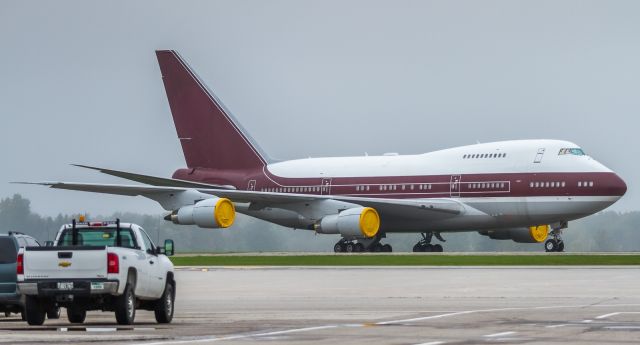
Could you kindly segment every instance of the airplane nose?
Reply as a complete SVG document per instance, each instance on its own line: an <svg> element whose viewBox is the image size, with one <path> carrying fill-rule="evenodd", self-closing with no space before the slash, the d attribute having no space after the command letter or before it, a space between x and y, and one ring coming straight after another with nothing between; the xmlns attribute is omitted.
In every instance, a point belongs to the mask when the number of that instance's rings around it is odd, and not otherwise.
<svg viewBox="0 0 640 345"><path fill-rule="evenodd" d="M621 197L625 194L627 190L627 186L624 180L617 175L618 174L613 174L614 176L611 183L611 187L612 195L613 195Z"/></svg>

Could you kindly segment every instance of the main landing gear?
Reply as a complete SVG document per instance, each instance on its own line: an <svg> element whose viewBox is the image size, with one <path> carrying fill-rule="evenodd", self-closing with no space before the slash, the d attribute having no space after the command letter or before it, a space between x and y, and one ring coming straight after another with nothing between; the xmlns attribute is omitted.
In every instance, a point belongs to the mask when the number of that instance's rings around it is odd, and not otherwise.
<svg viewBox="0 0 640 345"><path fill-rule="evenodd" d="M443 247L439 244L431 244L432 239L434 235L439 241L446 242L439 233L430 232L426 232L421 234L423 238L419 242L415 244L413 248L413 252L443 252Z"/></svg>
<svg viewBox="0 0 640 345"><path fill-rule="evenodd" d="M554 238L548 239L545 243L545 251L548 252L563 252L565 247L564 243L561 237L561 229L556 229L558 230L553 230L550 235Z"/></svg>
<svg viewBox="0 0 640 345"><path fill-rule="evenodd" d="M349 253L354 252L392 252L392 247L388 244L384 244L384 245L380 243L380 238L376 237L378 238L372 239L360 239L356 242L353 240L348 240L343 238L334 245L334 252L338 253L345 252Z"/></svg>

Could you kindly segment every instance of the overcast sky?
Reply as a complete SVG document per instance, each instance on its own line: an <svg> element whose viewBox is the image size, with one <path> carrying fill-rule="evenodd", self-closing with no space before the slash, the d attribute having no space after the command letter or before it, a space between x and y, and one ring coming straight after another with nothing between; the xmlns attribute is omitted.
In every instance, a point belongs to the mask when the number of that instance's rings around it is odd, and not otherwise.
<svg viewBox="0 0 640 345"><path fill-rule="evenodd" d="M640 108L640 1L447 1L235 1L0 1L0 198L19 192L31 200L34 211L52 215L61 212L110 213L114 211L163 212L159 205L146 199L102 195L7 184L11 181L63 180L118 183L124 181L68 165L79 163L164 176L185 165L173 124L154 53L156 49L177 49L270 156L278 159L391 152L420 153L455 146L508 139L547 138L571 140L626 179L629 191L613 210L637 210L640 195L635 189L640 171L640 148L637 137Z"/></svg>

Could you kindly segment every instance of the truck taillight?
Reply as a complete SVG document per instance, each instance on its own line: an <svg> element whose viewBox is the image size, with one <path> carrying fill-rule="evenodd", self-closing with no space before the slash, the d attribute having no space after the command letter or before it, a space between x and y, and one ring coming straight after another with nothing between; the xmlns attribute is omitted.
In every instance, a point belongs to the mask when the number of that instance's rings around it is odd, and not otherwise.
<svg viewBox="0 0 640 345"><path fill-rule="evenodd" d="M18 275L23 275L24 273L24 254L20 253L21 254L18 254L16 262L16 271Z"/></svg>
<svg viewBox="0 0 640 345"><path fill-rule="evenodd" d="M119 273L119 259L116 253L107 253L107 273Z"/></svg>

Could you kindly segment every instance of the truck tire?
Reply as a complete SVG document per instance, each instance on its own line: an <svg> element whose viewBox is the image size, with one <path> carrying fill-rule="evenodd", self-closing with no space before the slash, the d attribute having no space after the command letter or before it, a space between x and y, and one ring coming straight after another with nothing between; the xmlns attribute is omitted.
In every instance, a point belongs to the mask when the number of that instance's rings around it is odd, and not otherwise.
<svg viewBox="0 0 640 345"><path fill-rule="evenodd" d="M115 313L116 319L118 324L123 325L130 325L134 323L135 315L135 303L136 305L135 295L132 287L128 282L124 289L124 293L116 298L115 307Z"/></svg>
<svg viewBox="0 0 640 345"><path fill-rule="evenodd" d="M43 306L37 298L33 296L26 296L25 303L26 318L29 325L38 325L38 326L43 324L45 320L45 311Z"/></svg>
<svg viewBox="0 0 640 345"><path fill-rule="evenodd" d="M70 306L68 307L67 308L67 317L70 323L80 323L78 324L84 323L84 322L86 318L86 310L74 306Z"/></svg>
<svg viewBox="0 0 640 345"><path fill-rule="evenodd" d="M167 281L162 297L156 302L155 311L154 309L156 321L159 323L170 323L172 320L174 312L175 290L173 282Z"/></svg>

